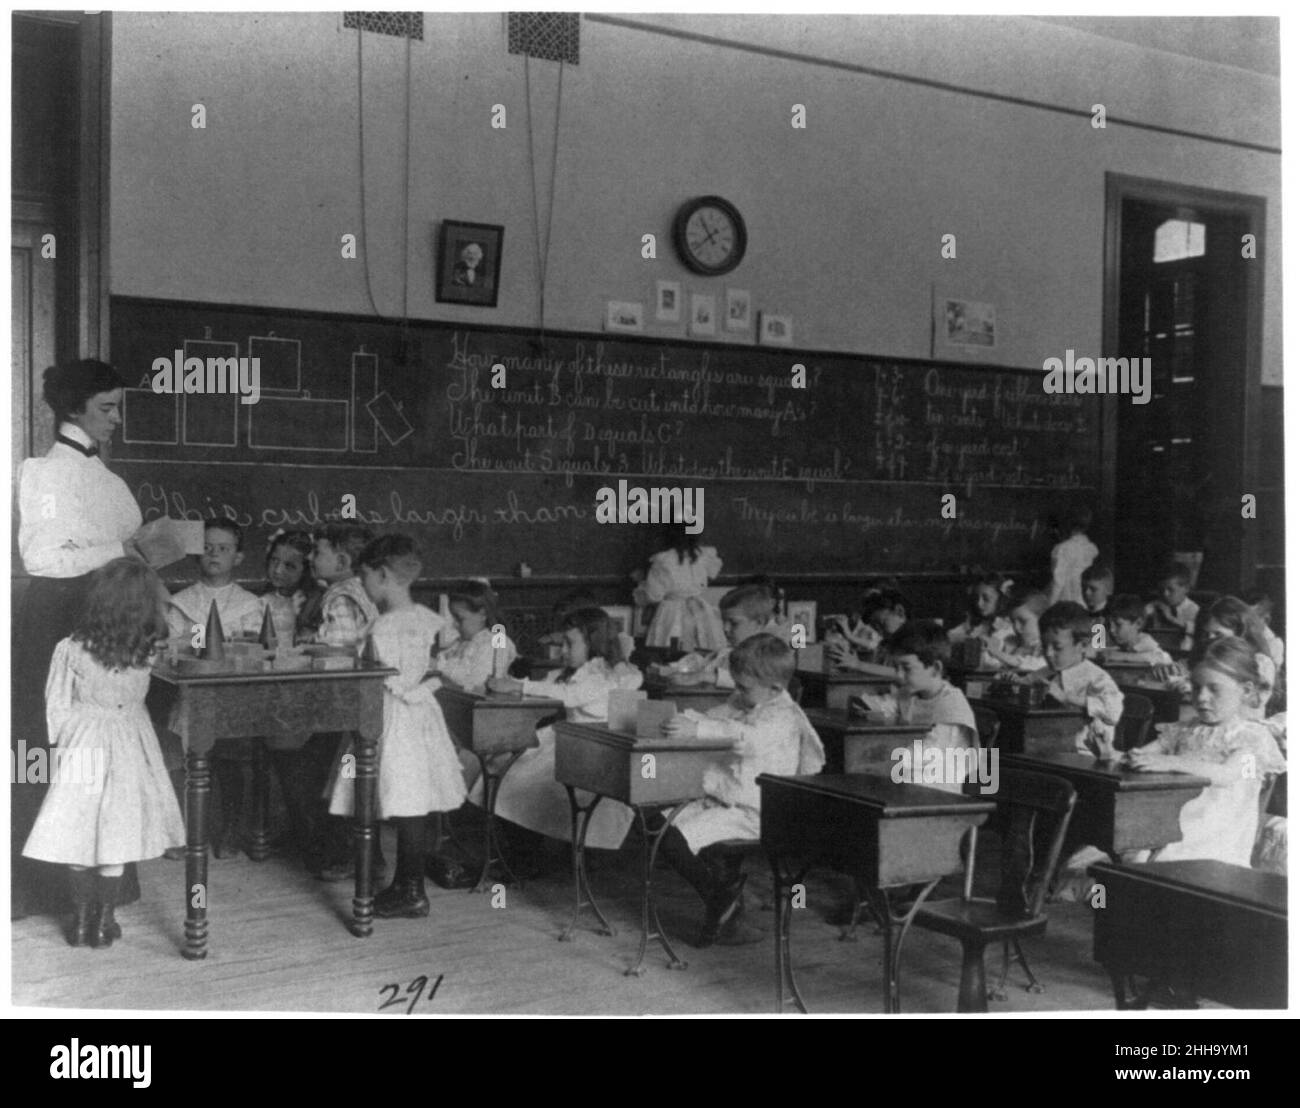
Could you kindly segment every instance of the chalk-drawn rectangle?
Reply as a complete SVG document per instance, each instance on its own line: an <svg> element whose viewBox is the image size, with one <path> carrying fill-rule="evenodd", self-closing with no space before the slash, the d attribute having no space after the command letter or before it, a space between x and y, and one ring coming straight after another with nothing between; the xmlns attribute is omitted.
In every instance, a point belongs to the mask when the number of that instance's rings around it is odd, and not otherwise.
<svg viewBox="0 0 1300 1108"><path fill-rule="evenodd" d="M249 358L259 358L260 387L262 392L279 391L298 393L302 391L301 374L301 340L271 336L249 336Z"/></svg>
<svg viewBox="0 0 1300 1108"><path fill-rule="evenodd" d="M127 388L123 390L122 415L122 442L136 444L151 444L175 446L179 444L179 396L171 393L154 393L151 389Z"/></svg>
<svg viewBox="0 0 1300 1108"><path fill-rule="evenodd" d="M237 433L239 398L238 394L185 394L182 398L182 418L183 444L191 445L232 448L237 447Z"/></svg>
<svg viewBox="0 0 1300 1108"><path fill-rule="evenodd" d="M366 408L372 415L391 445L396 445L413 433L413 427L386 390L367 404Z"/></svg>
<svg viewBox="0 0 1300 1108"><path fill-rule="evenodd" d="M367 403L379 395L379 378L378 355L372 353L354 352L352 356L352 411L351 415L352 443L351 448L353 452L378 453L378 424L375 418L366 408Z"/></svg>
<svg viewBox="0 0 1300 1108"><path fill-rule="evenodd" d="M347 400L313 399L263 395L257 404L249 406L249 446L254 449L323 452L347 452L349 439L350 406Z"/></svg>

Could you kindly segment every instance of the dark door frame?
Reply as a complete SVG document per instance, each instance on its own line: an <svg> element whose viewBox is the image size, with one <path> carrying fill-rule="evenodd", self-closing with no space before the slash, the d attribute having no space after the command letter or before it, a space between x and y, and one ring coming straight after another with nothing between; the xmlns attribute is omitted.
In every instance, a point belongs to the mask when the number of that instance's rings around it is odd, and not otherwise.
<svg viewBox="0 0 1300 1108"><path fill-rule="evenodd" d="M1253 492L1258 485L1264 303L1263 253L1268 201L1261 197L1109 172L1105 176L1106 195L1103 270L1103 349L1107 357L1127 356L1119 347L1119 291L1123 202L1129 199L1244 217L1255 240L1255 264L1246 268L1246 316L1243 402L1239 414L1240 454L1224 460L1235 463L1241 478L1241 492ZM1118 398L1108 395L1103 406L1103 430L1102 503L1110 507L1112 532L1119 541L1119 522L1115 515L1117 478ZM1256 527L1243 527L1226 577L1245 589L1253 579L1258 561L1258 539Z"/></svg>

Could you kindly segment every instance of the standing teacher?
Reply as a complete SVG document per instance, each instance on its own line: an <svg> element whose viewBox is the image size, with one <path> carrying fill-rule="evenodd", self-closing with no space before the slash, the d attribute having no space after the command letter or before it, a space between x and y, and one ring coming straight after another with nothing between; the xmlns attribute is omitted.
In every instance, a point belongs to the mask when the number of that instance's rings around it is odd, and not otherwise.
<svg viewBox="0 0 1300 1108"><path fill-rule="evenodd" d="M56 441L45 457L24 460L18 472L19 552L30 581L14 626L12 661L13 696L11 738L16 766L31 767L30 751L48 747L44 699L47 674L55 646L72 631L82 608L91 573L117 557L141 555L133 540L142 523L141 512L126 483L107 468L98 454L120 425L124 381L113 367L101 361L84 360L46 369L42 394L55 415ZM21 857L21 851L42 804L48 781L28 782L17 772L11 787L11 831L12 917L63 909L65 882L59 868ZM118 903L139 898L134 866L128 866Z"/></svg>

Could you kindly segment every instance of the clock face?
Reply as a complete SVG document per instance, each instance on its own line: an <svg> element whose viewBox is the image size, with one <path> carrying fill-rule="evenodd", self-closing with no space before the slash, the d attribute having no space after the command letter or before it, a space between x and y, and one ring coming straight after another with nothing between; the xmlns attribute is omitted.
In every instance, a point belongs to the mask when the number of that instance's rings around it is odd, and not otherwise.
<svg viewBox="0 0 1300 1108"><path fill-rule="evenodd" d="M746 244L746 233L743 220L735 207L718 197L707 197L687 204L679 213L676 229L677 246L683 261L688 267L702 274L715 275L729 272L738 266L744 255Z"/></svg>

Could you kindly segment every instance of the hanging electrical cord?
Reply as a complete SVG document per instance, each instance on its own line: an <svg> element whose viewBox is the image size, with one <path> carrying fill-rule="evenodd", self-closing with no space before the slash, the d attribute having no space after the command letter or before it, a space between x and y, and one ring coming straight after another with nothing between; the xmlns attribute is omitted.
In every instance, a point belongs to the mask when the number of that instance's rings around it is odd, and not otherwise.
<svg viewBox="0 0 1300 1108"><path fill-rule="evenodd" d="M359 162L362 254L366 291L372 311L376 317L383 318L377 306L373 293L369 261L368 238L366 227L366 186L364 122L363 37L364 32L358 22L357 33L358 120L359 140Z"/></svg>
<svg viewBox="0 0 1300 1108"><path fill-rule="evenodd" d="M558 141L562 103L563 76L565 65L563 60L559 60L559 68L552 149L552 159L545 241L543 247L539 214L533 134L534 130L531 100L530 55L525 52L525 86L528 135L529 168L532 194L535 246L535 261L538 290L538 342L545 342L545 291L555 195L555 183L558 165Z"/></svg>

